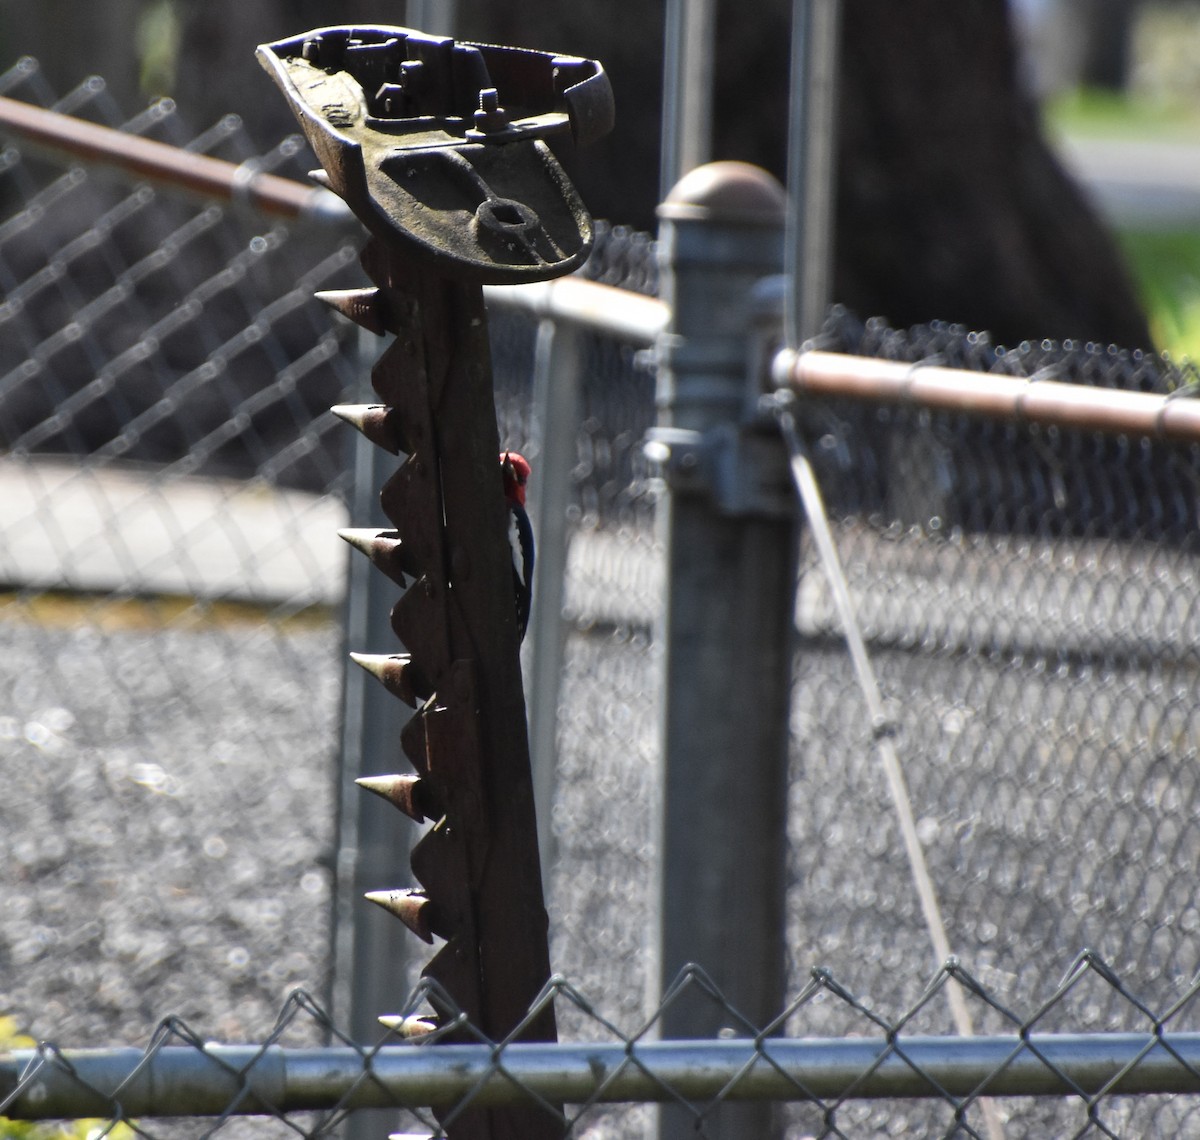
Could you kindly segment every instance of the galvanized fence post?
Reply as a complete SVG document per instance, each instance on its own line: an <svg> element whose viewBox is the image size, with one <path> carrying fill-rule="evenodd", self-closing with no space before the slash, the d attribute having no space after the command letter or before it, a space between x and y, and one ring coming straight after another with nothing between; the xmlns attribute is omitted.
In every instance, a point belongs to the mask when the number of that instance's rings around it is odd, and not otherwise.
<svg viewBox="0 0 1200 1140"><path fill-rule="evenodd" d="M833 268L833 224L837 159L836 138L836 112L842 0L793 0L788 159L789 231L786 246L786 269L789 294L785 314L789 344L796 347L819 331L829 306Z"/></svg>
<svg viewBox="0 0 1200 1140"><path fill-rule="evenodd" d="M547 317L539 321L534 363L532 451L537 455L539 471L530 495L538 552L535 568L534 604L527 640L526 675L529 710L530 749L543 876L547 880L556 857L552 817L557 771L557 716L566 637L562 616L564 605L567 555L567 514L572 490L571 470L575 462L575 431L579 416L583 348L581 331L574 324Z"/></svg>
<svg viewBox="0 0 1200 1140"><path fill-rule="evenodd" d="M712 148L713 82L716 29L716 0L666 0L665 20L662 134L660 178L660 194L664 198L683 175L709 160Z"/></svg>
<svg viewBox="0 0 1200 1140"><path fill-rule="evenodd" d="M664 989L687 963L697 963L755 1029L766 1026L782 1007L784 995L784 919L789 681L796 536L783 453L776 433L757 416L758 377L748 376L753 286L782 268L785 192L768 173L745 164L721 162L699 168L683 178L661 206L660 256L663 294L673 316L660 346L659 425L650 435L649 454L660 462L668 492L659 511L668 582L660 644L665 645L660 792L660 916L656 948L658 981ZM662 1035L674 1038L755 1032L694 992L669 1005L661 1019ZM770 1133L770 1107L726 1105L704 1119L705 1136L761 1137ZM680 1108L666 1108L662 1115L662 1136L694 1135L694 1121Z"/></svg>

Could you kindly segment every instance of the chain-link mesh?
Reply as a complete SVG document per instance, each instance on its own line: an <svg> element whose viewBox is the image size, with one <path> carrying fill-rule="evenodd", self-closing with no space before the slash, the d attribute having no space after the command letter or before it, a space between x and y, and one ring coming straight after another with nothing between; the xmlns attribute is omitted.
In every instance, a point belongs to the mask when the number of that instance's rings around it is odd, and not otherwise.
<svg viewBox="0 0 1200 1140"><path fill-rule="evenodd" d="M251 212L179 197L97 168L67 167L11 140L0 164L0 409L2 413L0 523L5 681L0 737L15 773L0 804L0 851L7 897L0 918L0 1009L35 1034L89 1046L130 1039L169 1008L225 1041L261 1036L282 993L297 985L325 991L341 646L337 620L343 580L349 430L325 413L330 404L363 398L354 334L311 297L314 289L361 286L360 235L270 224ZM657 581L623 572L623 549L636 569L652 546L653 511L639 441L652 416L652 378L629 347L596 337L590 346L570 521L595 542L567 602L573 623L562 700L593 711L562 717L562 792L554 813L564 868L592 862L604 872L587 880L569 870L554 877L556 958L587 961L638 1017L644 933L650 923L648 798L615 830L584 778L606 790L636 761L639 781L648 781L654 728L648 625L656 607ZM294 138L260 156L234 116L193 137L168 101L126 122L97 79L59 100L27 59L0 78L0 93L229 160L301 178L314 161ZM493 328L501 433L529 453L533 324L497 313ZM655 266L647 236L602 224L588 275L625 288L653 288ZM623 697L619 716L608 706L609 691Z"/></svg>
<svg viewBox="0 0 1200 1140"><path fill-rule="evenodd" d="M7 781L0 803L0 864L5 885L0 926L0 1009L36 1032L98 1044L139 1034L166 1010L210 1018L209 1031L232 1039L256 1032L290 987L325 985L339 679L337 611L343 587L344 554L333 530L346 522L344 436L326 409L353 394L358 368L312 290L357 281L356 249L348 234L274 224L253 213L135 185L102 170L56 164L11 141L0 158L0 564L0 733ZM195 136L168 101L125 121L97 79L56 100L31 60L22 60L0 78L0 91L12 97L226 160L303 178L304 157L295 138L259 155L234 116Z"/></svg>
<svg viewBox="0 0 1200 1140"><path fill-rule="evenodd" d="M344 435L323 410L355 395L356 371L314 288L361 285L355 237L269 225L237 210L187 202L95 172L53 166L11 144L0 155L0 426L3 678L0 730L9 778L1 802L0 1008L38 1035L78 1046L134 1040L168 1008L222 1040L261 1040L284 990L324 983L339 649L332 609L340 597ZM1196 448L833 402L805 404L801 416L882 684L951 945L972 973L970 1004L979 1033L1191 1030L1199 912L1191 890L1198 843L1193 776L1200 747ZM657 658L651 632L661 593L661 557L654 540L654 486L639 444L654 415L652 378L631 346L589 337L568 550L568 640L559 711L558 859L550 884L554 959L622 1030L612 1034L583 1007L560 1012L567 1039L631 1040L648 1018L646 942L651 923ZM841 1037L952 1032L941 987L928 994L929 944L821 568L806 542L797 601L790 944L795 1007L782 1025L791 1034ZM1007 352L961 330L936 327L905 335L838 317L822 345L874 355L1185 394L1192 375L1100 346L1024 345ZM1003 1101L1011 1135L1200 1135L1195 1099L1075 1095ZM950 1095L924 1101L823 1098L785 1110L791 1135L986 1135L978 1100ZM524 317L495 314L493 332L502 437L537 461L529 412L534 328ZM123 127L242 161L256 153L232 118L194 139L163 103ZM588 272L611 284L653 289L647 238L607 229ZM287 1045L338 1039L332 1023L307 998L287 1006ZM649 1110L593 1107L576 1128L596 1136L638 1134ZM93 81L54 105L114 125L122 119ZM56 102L25 62L0 77L0 90L46 106ZM310 165L290 141L259 161L295 175ZM1057 974L1084 946L1097 948L1060 990ZM288 1117L284 1129L321 1132L328 1120Z"/></svg>
<svg viewBox="0 0 1200 1140"><path fill-rule="evenodd" d="M626 1136L643 1131L652 1102L676 1107L698 1137L717 1135L739 1103L763 1098L779 1102L787 1136L799 1138L904 1135L956 1137L1195 1135L1189 1099L1175 1094L1200 1087L1200 1036L1180 1028L1200 992L1197 981L1181 987L1164 1007L1150 1007L1099 956L1084 953L1044 995L1005 1002L956 962L943 967L907 1006L890 1008L855 993L827 969L814 970L795 998L770 1025L754 1026L694 966L680 974L651 1018L628 1025L615 1023L569 980L553 978L530 1012L553 1002L563 1034L559 1045L522 1045L519 1026L505 1040L492 1041L459 1016L417 1043L390 1037L368 1048L345 1037L310 995L295 991L262 1041L242 1048L216 1045L181 1018L162 1021L144 1050L66 1052L47 1042L0 1061L0 1113L44 1119L88 1115L105 1127L130 1126L146 1137L178 1135L168 1116L201 1115L206 1134L240 1135L239 1117L253 1115L256 1133L327 1137L358 1107L400 1107L403 1135L440 1136L478 1108L535 1105L556 1121L564 1136ZM667 1006L695 1002L718 1007L729 1028L718 1043L656 1041L654 1028ZM996 1031L985 1039L929 1038L947 987L958 987ZM1075 1034L1096 998L1126 1011L1132 1031L1120 1038ZM423 1014L435 983L422 983L400 1013ZM833 1021L841 1029L839 1040L816 1035ZM314 1036L333 1042L321 1051L302 1048ZM436 1005L452 1011L451 999L438 989ZM620 1101L645 1101L638 1109L612 1109ZM452 1049L438 1039L448 1034L458 1043Z"/></svg>
<svg viewBox="0 0 1200 1140"><path fill-rule="evenodd" d="M886 698L920 834L953 949L1002 1002L1048 983L1052 963L1089 946L1136 984L1149 1006L1163 1005L1195 971L1197 816L1194 775L1200 755L1200 546L1197 538L1200 447L1150 441L830 401L803 406L811 455L835 520L839 549ZM795 680L792 944L797 968L853 950L855 984L881 1001L907 1001L915 981L902 965L927 952L928 939L847 659L822 568L806 542L796 610L801 639ZM1192 374L1147 356L1090 345L1024 345L1007 352L961 329L934 326L905 334L835 314L821 346L898 359L1188 396ZM1142 1012L1102 985L1074 1006L1076 1029L1119 1032L1144 1025ZM1173 1133L1181 1112L1199 1130L1195 1110L1176 1104L1151 1132ZM1006 1018L985 1010L980 1031L999 1032Z"/></svg>

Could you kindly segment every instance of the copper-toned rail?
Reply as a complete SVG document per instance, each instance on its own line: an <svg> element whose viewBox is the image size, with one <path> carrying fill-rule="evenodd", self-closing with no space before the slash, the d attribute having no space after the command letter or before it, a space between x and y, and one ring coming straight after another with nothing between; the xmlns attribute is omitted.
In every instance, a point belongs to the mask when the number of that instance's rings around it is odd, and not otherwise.
<svg viewBox="0 0 1200 1140"><path fill-rule="evenodd" d="M293 218L334 211L340 216L349 216L339 199L324 189L207 156L0 96L0 133L9 133L32 145L87 162L111 166L149 181L221 201L243 201L269 216Z"/></svg>
<svg viewBox="0 0 1200 1140"><path fill-rule="evenodd" d="M798 352L786 349L776 356L773 370L776 383L803 394L907 404L937 410L1113 434L1141 435L1187 442L1200 442L1200 399L1093 387L1050 380L1039 380L851 356L820 351Z"/></svg>

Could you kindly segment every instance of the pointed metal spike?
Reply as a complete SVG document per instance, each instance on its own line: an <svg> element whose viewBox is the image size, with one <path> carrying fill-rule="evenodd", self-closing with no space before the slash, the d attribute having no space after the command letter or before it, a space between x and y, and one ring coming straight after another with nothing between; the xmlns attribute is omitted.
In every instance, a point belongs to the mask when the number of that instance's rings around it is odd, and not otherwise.
<svg viewBox="0 0 1200 1140"><path fill-rule="evenodd" d="M382 683L384 682L384 670L392 662L392 655L364 654L351 651L349 655L352 660Z"/></svg>
<svg viewBox="0 0 1200 1140"><path fill-rule="evenodd" d="M349 654L353 661L375 677L392 693L411 707L415 708L432 694L432 688L407 654L387 655L353 653Z"/></svg>
<svg viewBox="0 0 1200 1140"><path fill-rule="evenodd" d="M325 290L315 293L316 298L337 311L356 324L377 335L383 335L390 330L387 312L381 291L375 287L361 289Z"/></svg>
<svg viewBox="0 0 1200 1140"><path fill-rule="evenodd" d="M437 1022L430 1018L417 1015L400 1016L396 1015L385 1015L378 1018L379 1023L392 1032L405 1039L413 1039L423 1037L435 1032L438 1028Z"/></svg>
<svg viewBox="0 0 1200 1140"><path fill-rule="evenodd" d="M417 576L421 570L412 557L410 548L402 542L397 531L388 529L360 528L342 528L337 533L342 539L365 555L386 574L402 586L408 586L408 578Z"/></svg>
<svg viewBox="0 0 1200 1140"><path fill-rule="evenodd" d="M335 405L330 410L336 416L357 429L371 442L394 455L399 455L403 447L403 440L396 426L396 421L389 406L381 404L366 404L362 405Z"/></svg>
<svg viewBox="0 0 1200 1140"><path fill-rule="evenodd" d="M430 900L418 890L407 889L401 890L367 892L364 897L369 901L378 905L401 920L407 928L424 941L432 944L434 931L433 927Z"/></svg>
<svg viewBox="0 0 1200 1140"><path fill-rule="evenodd" d="M357 778L356 784L390 802L398 809L418 823L439 817L441 813L433 809L430 800L432 791L424 781L414 773Z"/></svg>
<svg viewBox="0 0 1200 1140"><path fill-rule="evenodd" d="M337 531L338 536L350 545L369 557L373 555L377 541L383 536L398 533L394 531L381 530L374 528L342 528Z"/></svg>

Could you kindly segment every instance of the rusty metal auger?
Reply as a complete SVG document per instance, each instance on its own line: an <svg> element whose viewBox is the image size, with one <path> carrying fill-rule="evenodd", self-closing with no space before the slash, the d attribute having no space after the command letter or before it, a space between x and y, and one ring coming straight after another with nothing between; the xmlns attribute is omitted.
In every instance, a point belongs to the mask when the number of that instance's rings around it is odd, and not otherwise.
<svg viewBox="0 0 1200 1140"><path fill-rule="evenodd" d="M406 652L355 659L415 710L400 739L415 772L359 781L430 829L412 851L412 867L420 888L369 894L427 942L446 941L425 969L477 1028L498 1041L519 1025L550 975L506 520L497 460L499 451L482 285L544 280L572 271L584 261L592 243L591 219L543 138L565 132L584 143L610 129L612 94L598 62L520 49L461 43L400 27L329 27L258 48L259 59L285 93L323 167L313 176L341 196L372 234L361 260L373 288L325 293L321 298L362 327L395 338L371 372L379 404L334 409L373 442L406 459L381 491L381 505L394 530L347 530L342 536L406 590L392 611L391 623ZM553 1116L532 1110L461 1114L454 1136L552 1136ZM549 1006L522 1030L524 1040L554 1040L557 1031Z"/></svg>

